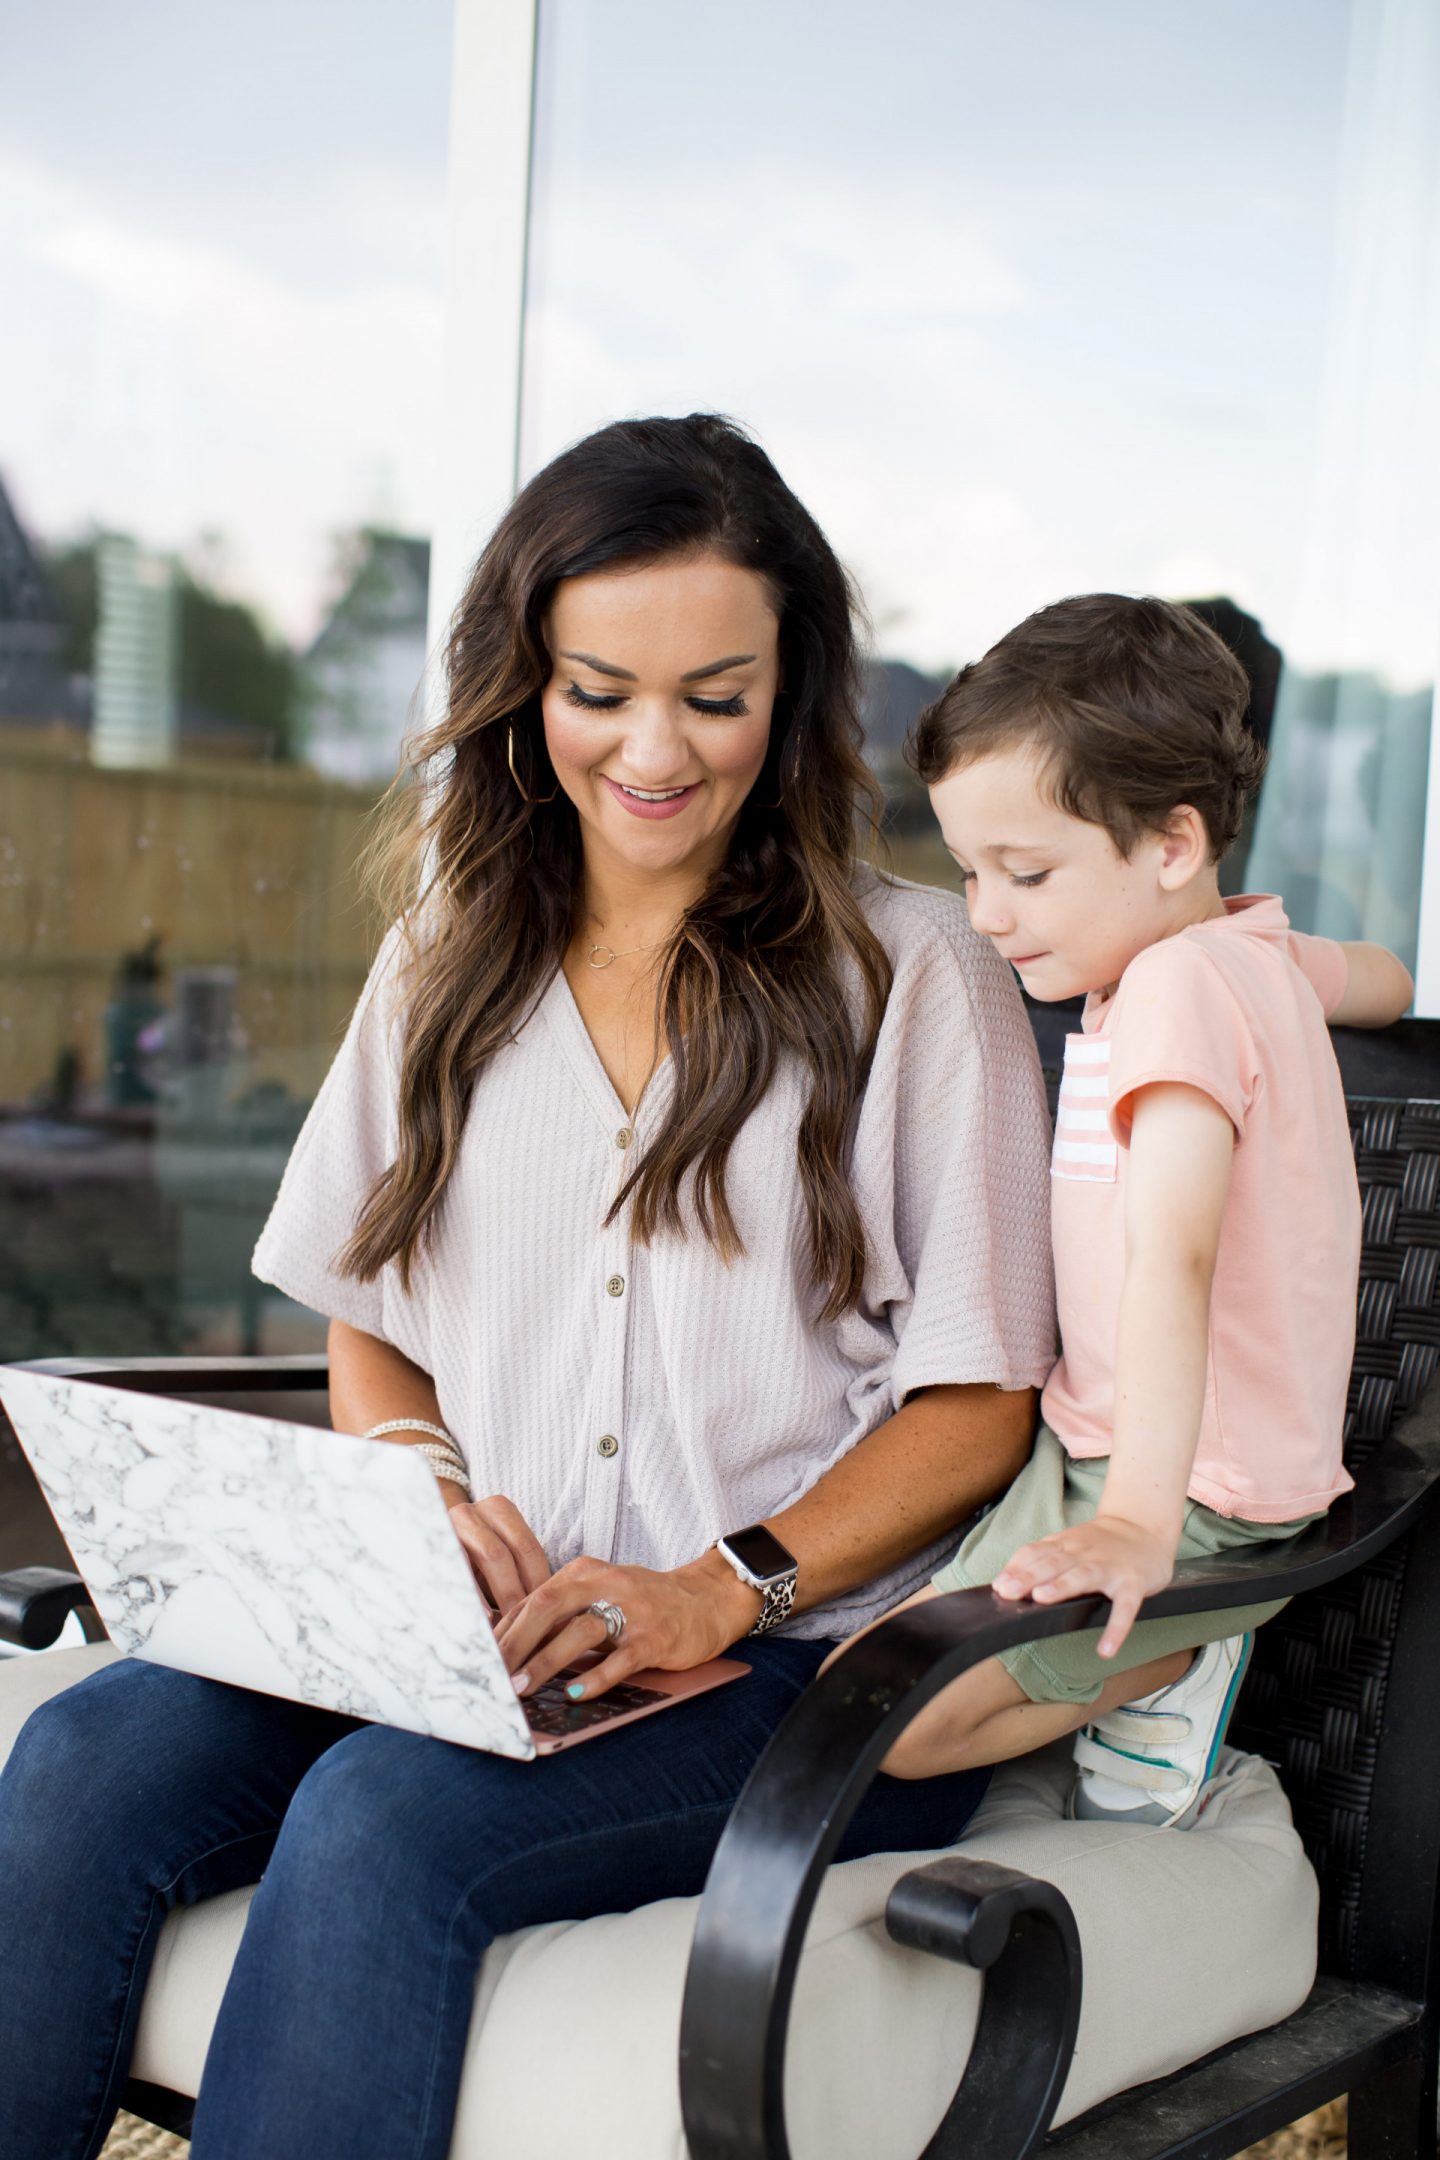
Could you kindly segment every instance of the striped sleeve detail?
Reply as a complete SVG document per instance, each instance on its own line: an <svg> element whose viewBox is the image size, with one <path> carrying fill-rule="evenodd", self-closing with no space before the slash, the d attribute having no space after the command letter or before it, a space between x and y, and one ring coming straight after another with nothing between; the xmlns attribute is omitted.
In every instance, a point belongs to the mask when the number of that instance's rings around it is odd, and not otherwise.
<svg viewBox="0 0 1440 2160"><path fill-rule="evenodd" d="M1118 1150L1109 1125L1108 1111L1110 1039L1100 1036L1067 1035L1051 1163L1051 1177L1082 1181L1114 1183L1117 1175Z"/></svg>

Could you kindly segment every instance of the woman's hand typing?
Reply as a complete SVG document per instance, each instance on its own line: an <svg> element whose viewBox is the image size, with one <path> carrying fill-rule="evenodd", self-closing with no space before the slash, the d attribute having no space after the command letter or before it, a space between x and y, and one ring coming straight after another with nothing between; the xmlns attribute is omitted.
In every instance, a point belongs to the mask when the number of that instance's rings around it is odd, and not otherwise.
<svg viewBox="0 0 1440 2160"><path fill-rule="evenodd" d="M520 1510L503 1495L493 1495L481 1500L456 1499L449 1507L449 1520L469 1559L480 1588L493 1612L501 1619L515 1611L528 1595L552 1578L548 1558Z"/></svg>
<svg viewBox="0 0 1440 2160"><path fill-rule="evenodd" d="M518 1692L529 1693L584 1655L605 1648L608 1638L603 1620L588 1608L602 1600L618 1606L626 1617L623 1636L600 1662L570 1684L576 1700L594 1697L646 1667L682 1672L721 1655L754 1625L763 1601L713 1550L681 1568L664 1572L579 1557L548 1577L502 1617L496 1633Z"/></svg>

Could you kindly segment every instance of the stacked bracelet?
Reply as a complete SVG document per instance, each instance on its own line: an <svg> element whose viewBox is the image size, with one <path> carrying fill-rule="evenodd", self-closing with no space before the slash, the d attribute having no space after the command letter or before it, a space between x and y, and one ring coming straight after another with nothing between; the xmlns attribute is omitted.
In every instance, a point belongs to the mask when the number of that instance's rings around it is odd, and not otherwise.
<svg viewBox="0 0 1440 2160"><path fill-rule="evenodd" d="M425 1420L404 1418L384 1421L369 1429L363 1437L370 1439L379 1438L389 1433L416 1432L431 1434L439 1444L420 1442L414 1444L414 1451L426 1458L437 1477L456 1484L464 1493L467 1500L473 1499L473 1491L466 1463L454 1439L444 1428Z"/></svg>
<svg viewBox="0 0 1440 2160"><path fill-rule="evenodd" d="M442 1448L421 1443L413 1450L427 1459L438 1478L454 1483L462 1489L467 1500L473 1499L473 1491L467 1467L458 1454Z"/></svg>
<svg viewBox="0 0 1440 2160"><path fill-rule="evenodd" d="M458 1449L452 1435L443 1426L418 1418L398 1418L380 1422L368 1429L362 1437L369 1439L375 1439L394 1432L410 1431L426 1433L458 1453Z"/></svg>

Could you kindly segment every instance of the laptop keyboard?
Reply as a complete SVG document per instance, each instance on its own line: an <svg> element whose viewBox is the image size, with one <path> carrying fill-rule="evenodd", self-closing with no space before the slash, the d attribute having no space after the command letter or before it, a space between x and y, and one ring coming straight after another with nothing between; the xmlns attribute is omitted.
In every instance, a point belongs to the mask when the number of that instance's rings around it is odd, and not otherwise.
<svg viewBox="0 0 1440 2160"><path fill-rule="evenodd" d="M608 1721L626 1712L644 1708L670 1699L665 1692L622 1683L614 1686L592 1701L571 1702L564 1692L566 1683L577 1675L571 1670L562 1671L522 1700L522 1707L533 1731L545 1737L563 1737Z"/></svg>

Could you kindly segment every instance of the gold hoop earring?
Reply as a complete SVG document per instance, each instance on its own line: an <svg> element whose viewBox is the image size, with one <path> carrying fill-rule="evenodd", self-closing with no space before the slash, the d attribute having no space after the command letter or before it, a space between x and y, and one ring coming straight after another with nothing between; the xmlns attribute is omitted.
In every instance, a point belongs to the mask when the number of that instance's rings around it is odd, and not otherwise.
<svg viewBox="0 0 1440 2160"><path fill-rule="evenodd" d="M553 801L558 793L558 784L547 796L538 798L531 796L526 790L517 772L513 752L513 724L507 723L507 763L511 777L523 801L529 806L540 806Z"/></svg>

